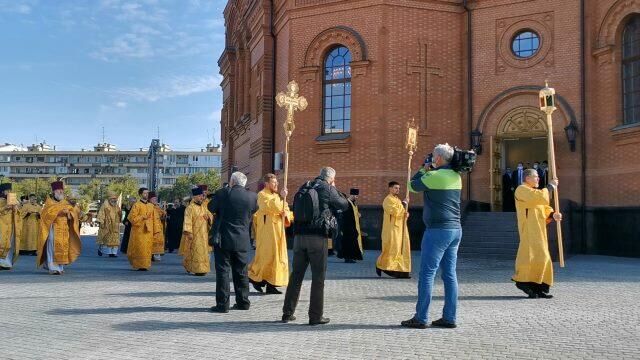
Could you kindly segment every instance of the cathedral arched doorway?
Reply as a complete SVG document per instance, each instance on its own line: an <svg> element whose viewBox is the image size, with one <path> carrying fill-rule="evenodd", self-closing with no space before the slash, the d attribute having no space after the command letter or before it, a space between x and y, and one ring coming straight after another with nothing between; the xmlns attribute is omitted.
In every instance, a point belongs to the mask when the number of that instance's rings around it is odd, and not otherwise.
<svg viewBox="0 0 640 360"><path fill-rule="evenodd" d="M512 201L509 197L519 180L517 174L513 173L520 162L525 168L532 167L535 162L541 163L547 161L547 127L544 113L535 107L523 106L509 111L500 121L495 135L491 137L490 150L490 175L491 211L514 211Z"/></svg>

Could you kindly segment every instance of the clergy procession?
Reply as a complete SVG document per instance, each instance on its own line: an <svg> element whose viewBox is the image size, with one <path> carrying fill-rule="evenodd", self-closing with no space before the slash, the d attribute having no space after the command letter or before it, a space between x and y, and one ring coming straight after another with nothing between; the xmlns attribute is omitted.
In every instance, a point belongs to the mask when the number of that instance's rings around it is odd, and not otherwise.
<svg viewBox="0 0 640 360"><path fill-rule="evenodd" d="M285 323L297 320L295 314L307 268L311 267L311 286L308 312L310 325L328 324L330 320L324 313L324 293L328 257L334 253L347 264L358 263L364 255L361 215L357 204L359 189L351 188L348 196L336 186L337 173L331 166L321 168L318 176L302 184L290 199L287 187L288 167L284 169L282 187L276 174L265 174L257 194L247 188L247 175L237 171L231 174L229 183L211 194L207 185L194 185L184 205L167 210L160 206L158 194L144 187L138 189L138 197L123 207L121 194L110 191L97 213L98 231L96 241L99 256L118 257L120 252L125 253L132 270L145 272L162 265L165 254L177 251L187 274L201 277L210 273L212 255L214 260L216 291L215 304L209 310L216 313L250 309L250 285L260 294L279 295L286 288L280 320ZM410 193L420 194L422 205L422 221L425 227L422 239L417 285L417 298L414 316L400 323L404 327L423 329L427 327L436 273L440 270L444 286L444 306L441 318L431 322L432 327L457 328L458 283L456 267L458 250L462 238L461 209L462 174L473 169L476 154L444 144L437 144L417 172L411 172L411 160L417 149L417 127L412 120L408 125L406 146L409 157L406 186L395 180L390 181L382 204L381 233L381 250L372 272L395 279L412 279L411 237L408 228ZM22 255L36 255L36 266L53 275L63 275L81 254L80 224L82 215L77 204L66 196L63 181L55 181L41 208L34 193L18 202L11 183L0 184L0 270L11 270ZM513 193L520 239L512 282L529 298L550 299L554 276L547 236L547 223L562 221L562 214L557 210L557 180L551 142L550 179L541 187L539 169L519 169L516 176L522 180ZM288 142L293 133L293 113L305 109L306 99L297 95L298 85L292 82L286 94L279 95L278 102L289 110L285 128ZM288 238L292 240L293 259L289 259ZM231 306L231 281L235 297ZM255 251L252 260L250 251L253 243ZM406 196L399 196L405 186Z"/></svg>

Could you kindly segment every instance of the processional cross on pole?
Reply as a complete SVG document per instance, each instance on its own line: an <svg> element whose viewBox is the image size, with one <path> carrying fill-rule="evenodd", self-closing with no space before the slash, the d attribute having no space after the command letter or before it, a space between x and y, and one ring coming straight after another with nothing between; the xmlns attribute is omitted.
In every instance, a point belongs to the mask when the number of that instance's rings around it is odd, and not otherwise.
<svg viewBox="0 0 640 360"><path fill-rule="evenodd" d="M284 181L283 188L287 190L288 174L288 163L289 158L288 153L289 142L295 128L294 117L294 111L302 111L306 109L308 105L306 98L298 94L300 88L295 80L287 85L287 92L279 92L276 96L276 101L279 107L287 108L287 117L283 125L286 139L285 144L285 149L284 153L285 157L284 172Z"/></svg>

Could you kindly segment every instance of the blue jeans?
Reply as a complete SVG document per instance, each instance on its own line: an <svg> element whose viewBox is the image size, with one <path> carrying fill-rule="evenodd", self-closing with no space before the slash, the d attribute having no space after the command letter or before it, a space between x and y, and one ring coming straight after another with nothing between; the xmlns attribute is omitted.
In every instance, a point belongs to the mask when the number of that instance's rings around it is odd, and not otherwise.
<svg viewBox="0 0 640 360"><path fill-rule="evenodd" d="M455 323L458 292L458 287L456 271L457 254L460 241L462 237L462 229L458 228L456 229L429 229L425 230L422 241L421 254L421 265L418 286L418 300L416 306L416 313L414 318L423 323L427 323L429 306L431 301L433 285L438 268L442 265L442 270L441 274L444 285L445 301L443 312L443 319L451 323Z"/></svg>

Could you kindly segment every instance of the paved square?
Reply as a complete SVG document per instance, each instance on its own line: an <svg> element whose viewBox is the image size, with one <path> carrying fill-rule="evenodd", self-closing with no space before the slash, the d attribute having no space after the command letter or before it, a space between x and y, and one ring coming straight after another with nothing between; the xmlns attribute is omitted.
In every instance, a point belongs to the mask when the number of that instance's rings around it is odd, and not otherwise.
<svg viewBox="0 0 640 360"><path fill-rule="evenodd" d="M93 237L84 237L84 255L59 278L35 270L34 258L22 256L14 271L0 273L0 316L3 330L0 351L1 359L192 359L251 358L272 359L332 359L337 358L388 359L428 358L583 359L640 359L640 259L582 256L569 258L565 269L556 268L556 286L551 289L556 298L529 300L509 281L513 266L512 261L463 260L459 262L460 297L458 330L416 330L399 328L399 322L413 315L417 289L418 252L414 253L413 280L380 279L375 275L374 263L379 252L367 251L365 261L348 265L330 257L326 286L325 314L332 319L330 325L313 327L306 325L310 282L305 281L295 324L278 324L284 295L261 296L252 292L250 311L232 311L227 314L213 314L206 311L214 302L214 275L195 277L186 275L176 254L168 254L147 273L131 271L125 256L115 259L96 256ZM438 318L443 304L442 283L437 281L429 320Z"/></svg>

